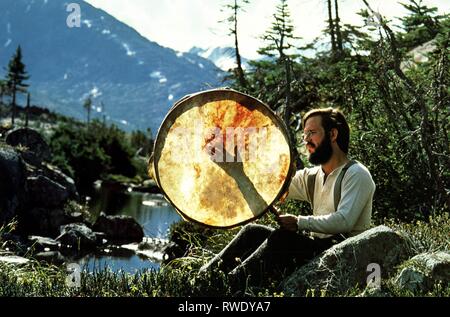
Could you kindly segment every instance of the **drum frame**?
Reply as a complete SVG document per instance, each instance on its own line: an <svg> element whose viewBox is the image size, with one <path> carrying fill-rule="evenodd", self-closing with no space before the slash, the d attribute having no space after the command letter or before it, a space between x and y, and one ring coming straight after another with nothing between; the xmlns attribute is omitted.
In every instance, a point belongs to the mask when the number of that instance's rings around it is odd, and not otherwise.
<svg viewBox="0 0 450 317"><path fill-rule="evenodd" d="M152 156L149 161L149 167L149 171L152 170L154 179L166 200L169 202L184 219L208 228L219 229L230 229L247 224L260 218L269 211L273 210L273 204L281 198L287 190L294 173L295 166L294 159L294 150L290 134L284 121L267 105L258 99L247 94L242 93L232 89L226 88L220 88L200 92L191 95L187 95L175 103L165 117L159 129L154 143ZM166 122L172 118L179 105L192 99L200 95L205 95L210 94L214 96L226 95L231 93L240 96L244 99L251 99L262 106L272 114L275 121L287 140L290 154L290 162L288 172L284 181L284 183L276 197L259 215L242 222L228 226L215 226L206 224L187 216L168 196L160 184L159 168L157 168L157 164L154 160L154 155L158 145L158 141Z"/></svg>

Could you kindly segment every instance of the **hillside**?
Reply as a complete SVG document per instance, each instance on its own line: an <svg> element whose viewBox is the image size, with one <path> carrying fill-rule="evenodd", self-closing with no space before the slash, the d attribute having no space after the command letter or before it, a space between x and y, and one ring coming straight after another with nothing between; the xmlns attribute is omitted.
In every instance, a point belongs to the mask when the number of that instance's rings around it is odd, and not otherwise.
<svg viewBox="0 0 450 317"><path fill-rule="evenodd" d="M81 27L69 28L66 23L69 13L64 2L52 0L2 0L0 4L0 44L0 63L5 67L19 44L21 45L26 69L31 77L29 81L33 104L44 105L52 110L78 118L85 118L82 102L90 93L93 97L93 116L102 117L103 110L109 121L128 130L151 127L153 131L157 130L167 111L175 101L187 94L223 85L221 80L222 72L210 61L194 54L176 52L148 40L131 28L106 13L84 2L80 2L81 12ZM99 105L103 101L104 109Z"/></svg>

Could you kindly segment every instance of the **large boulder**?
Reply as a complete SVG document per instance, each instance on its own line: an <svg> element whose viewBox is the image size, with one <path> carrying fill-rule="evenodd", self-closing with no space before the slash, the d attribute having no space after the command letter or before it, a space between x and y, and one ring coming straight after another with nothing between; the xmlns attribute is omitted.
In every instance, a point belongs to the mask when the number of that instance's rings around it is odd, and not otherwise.
<svg viewBox="0 0 450 317"><path fill-rule="evenodd" d="M60 248L60 243L52 239L47 237L37 236L29 236L28 239L30 243L31 249L35 252L41 252L56 251Z"/></svg>
<svg viewBox="0 0 450 317"><path fill-rule="evenodd" d="M32 129L26 128L20 128L8 132L6 135L6 143L12 146L21 146L27 148L24 152L24 159L29 160L35 164L41 161L45 161L50 159L50 149L48 145L40 134L36 131Z"/></svg>
<svg viewBox="0 0 450 317"><path fill-rule="evenodd" d="M23 197L25 181L25 172L24 174L25 167L21 157L11 147L2 147L0 146L0 225L8 222L17 215Z"/></svg>
<svg viewBox="0 0 450 317"><path fill-rule="evenodd" d="M57 168L56 167L49 164L44 163L42 166L41 173L45 176L53 180L62 186L66 189L69 195L69 198L72 199L78 200L79 196L73 179L65 174Z"/></svg>
<svg viewBox="0 0 450 317"><path fill-rule="evenodd" d="M57 237L60 233L60 227L67 224L79 222L83 222L83 215L76 212L71 213L62 208L55 208L53 209L38 207L27 210L20 220L21 227L23 231L30 235L40 235L50 237Z"/></svg>
<svg viewBox="0 0 450 317"><path fill-rule="evenodd" d="M26 187L31 190L27 196L34 196L41 197L43 190L51 190L51 187L57 187L56 189L61 195L65 196L69 199L77 201L80 199L73 179L66 175L57 168L47 163L43 163L38 166L35 166L30 164L26 164L26 174L27 180L31 183ZM36 205L34 199L29 199L31 206L35 207ZM41 189L39 182L45 182L45 187ZM35 185L39 185L37 189Z"/></svg>
<svg viewBox="0 0 450 317"><path fill-rule="evenodd" d="M69 193L65 187L43 175L40 175L36 177L27 177L28 196L29 195L28 199L31 204L35 206L51 208L58 207L62 207L69 197Z"/></svg>
<svg viewBox="0 0 450 317"><path fill-rule="evenodd" d="M96 236L94 232L84 224L80 223L73 223L67 225L61 226L60 232L62 233L54 240L60 242L64 246L68 246L74 251L79 252L86 251L90 251L96 248Z"/></svg>
<svg viewBox="0 0 450 317"><path fill-rule="evenodd" d="M334 246L315 258L307 264L299 268L283 282L284 293L288 296L304 296L308 290L335 292L342 293L358 285L364 288L373 267L379 267L382 279L389 277L395 270L396 266L409 257L409 249L404 238L386 226L380 226L362 233L358 236L352 237Z"/></svg>
<svg viewBox="0 0 450 317"><path fill-rule="evenodd" d="M122 215L120 216L108 216L103 213L101 213L93 226L93 230L106 233L106 239L117 242L126 243L137 242L141 242L144 236L143 228L131 217Z"/></svg>
<svg viewBox="0 0 450 317"><path fill-rule="evenodd" d="M65 257L58 251L46 251L44 252L40 252L34 255L34 259L38 260L39 261L44 262L58 266L60 266L66 262L67 261Z"/></svg>
<svg viewBox="0 0 450 317"><path fill-rule="evenodd" d="M395 283L402 289L406 289L414 293L419 292L425 292L431 290L436 284L440 283L445 288L449 285L450 279L450 253L440 251L442 252L428 253L423 253L416 256L407 261L403 266L403 268L395 279Z"/></svg>
<svg viewBox="0 0 450 317"><path fill-rule="evenodd" d="M25 264L29 262L29 259L18 256L12 255L7 255L5 256L0 256L0 263L4 263L14 265L21 265Z"/></svg>

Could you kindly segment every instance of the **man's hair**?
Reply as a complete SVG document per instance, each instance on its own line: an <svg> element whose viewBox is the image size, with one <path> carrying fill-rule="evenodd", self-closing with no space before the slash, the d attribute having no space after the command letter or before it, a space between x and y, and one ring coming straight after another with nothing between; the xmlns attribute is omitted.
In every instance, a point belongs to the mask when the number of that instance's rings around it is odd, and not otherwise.
<svg viewBox="0 0 450 317"><path fill-rule="evenodd" d="M331 108L327 108L315 109L311 110L305 114L302 121L303 127L305 127L305 124L308 119L315 116L320 116L322 119L322 125L326 133L330 133L331 129L336 128L338 132L337 143L340 149L346 154L348 154L349 146L350 130L347 122L344 115L339 109L335 109L330 107Z"/></svg>

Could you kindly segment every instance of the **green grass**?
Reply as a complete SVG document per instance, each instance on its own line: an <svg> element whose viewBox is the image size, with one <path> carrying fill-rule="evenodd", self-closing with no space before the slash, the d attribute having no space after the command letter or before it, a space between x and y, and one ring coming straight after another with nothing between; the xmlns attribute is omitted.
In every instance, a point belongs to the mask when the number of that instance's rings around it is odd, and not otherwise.
<svg viewBox="0 0 450 317"><path fill-rule="evenodd" d="M450 251L450 239L449 235L450 231L450 217L448 211L444 212L429 217L428 222L420 221L416 221L412 223L400 223L393 219L387 219L383 221L385 225L403 234L406 239L410 242L411 250L415 255L419 253L441 251Z"/></svg>
<svg viewBox="0 0 450 317"><path fill-rule="evenodd" d="M135 274L130 274L123 272L116 272L106 269L92 273L82 272L81 277L81 284L79 288L69 287L66 283L67 274L65 269L33 261L19 266L10 264L0 263L0 296L15 297L34 297L38 296L53 297L159 297L200 296L222 296L231 295L226 278L222 272L212 272L202 276L198 275L186 261L178 267L167 267L159 271L142 271Z"/></svg>
<svg viewBox="0 0 450 317"><path fill-rule="evenodd" d="M22 297L26 296L111 297L187 297L210 296L231 296L236 295L229 285L226 275L222 272L216 271L198 275L199 268L209 260L213 255L224 247L236 233L238 228L230 231L207 229L187 223L183 223L174 227L171 234L179 233L179 239L185 239L191 246L187 256L173 261L158 271L141 271L135 274L116 272L106 269L92 273L81 273L81 286L77 288L71 288L66 285L66 273L65 268L60 268L32 260L28 263L20 266L0 263L0 296L15 296ZM417 222L412 224L398 223L393 220L386 220L385 224L402 233L408 238L415 254L425 252L441 250L448 252L449 248L448 232L450 232L450 220L447 213L430 218L429 222ZM425 296L446 297L450 296L450 288L439 284L429 291L416 293L412 293L396 286L392 278L383 282L381 291L375 292L372 296ZM246 288L246 296L285 296L274 281L268 288ZM322 292L308 292L306 296L314 297L331 296L357 296L364 290L355 288L341 294L337 294ZM270 215L259 221L266 224L275 221ZM0 234L12 230L10 226L0 229Z"/></svg>

